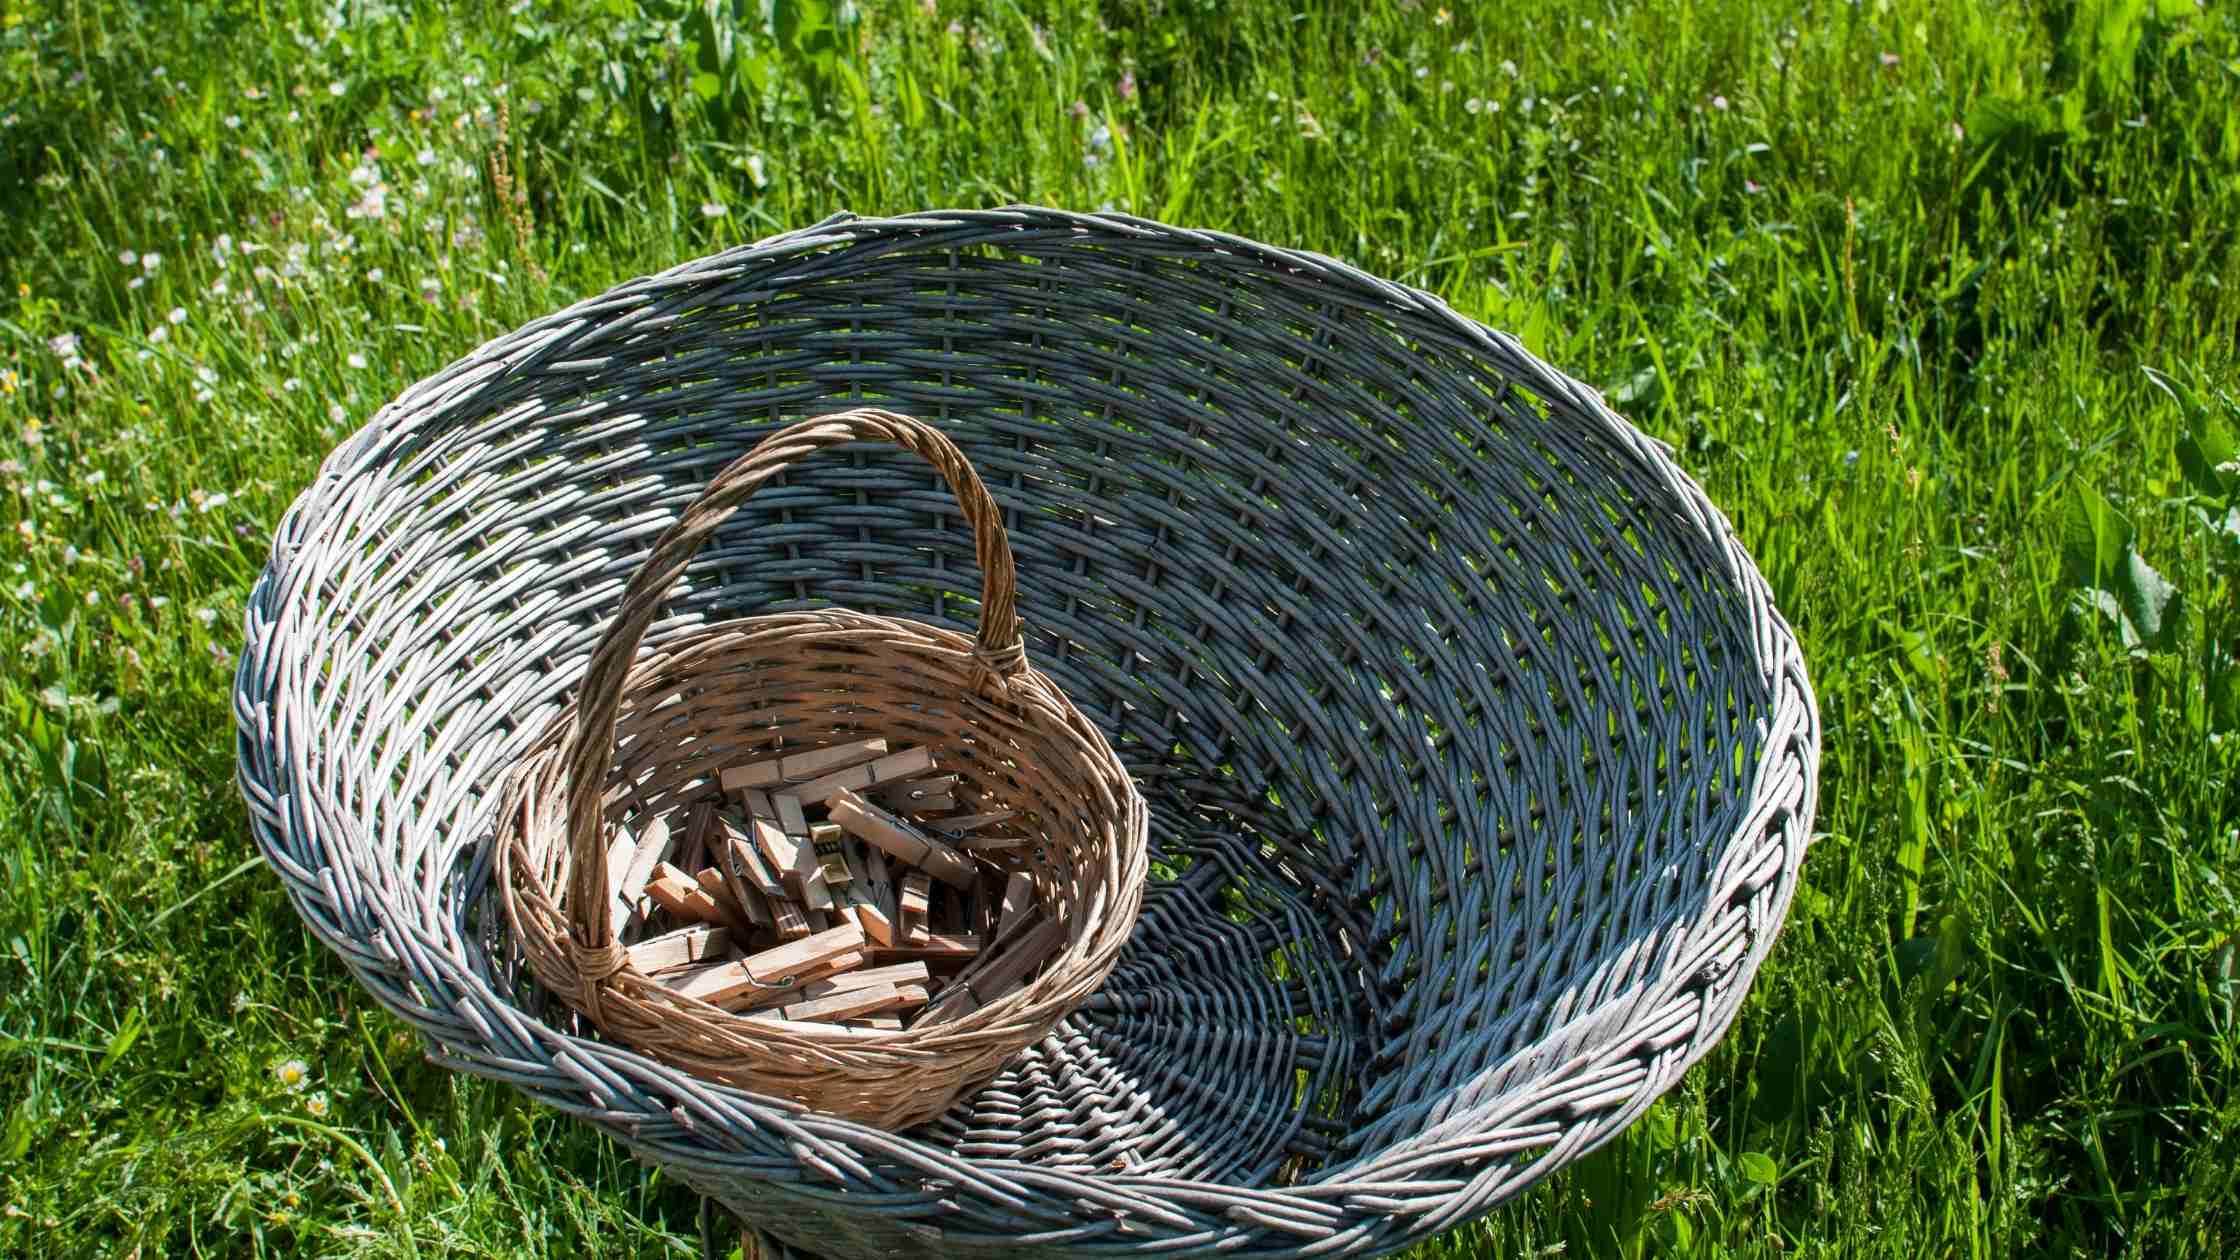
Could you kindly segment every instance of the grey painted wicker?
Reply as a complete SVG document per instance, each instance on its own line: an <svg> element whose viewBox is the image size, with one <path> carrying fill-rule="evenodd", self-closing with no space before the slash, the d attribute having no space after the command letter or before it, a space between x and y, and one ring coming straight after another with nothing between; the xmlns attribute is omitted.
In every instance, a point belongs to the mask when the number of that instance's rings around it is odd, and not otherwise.
<svg viewBox="0 0 2240 1260"><path fill-rule="evenodd" d="M434 1056L596 1123L794 1248L813 1255L1343 1255L1387 1251L1470 1219L1616 1134L1724 1033L1793 896L1813 805L1819 727L1798 648L1724 519L1655 446L1582 387L1434 299L1318 256L1133 219L1020 209L833 221L639 280L503 337L405 393L333 455L283 522L252 602L237 692L240 768L255 835L306 921L382 1003L425 1031ZM1006 508L1029 651L1113 743L1149 803L1154 866L1135 936L1102 991L979 1092L912 1134L891 1135L696 1080L596 1037L524 982L489 898L491 788L568 698L645 550L713 474L783 422L862 402L914 413L954 438ZM645 638L648 651L715 618L834 604L969 629L979 586L972 535L936 473L898 450L854 445L790 471L716 534Z"/></svg>

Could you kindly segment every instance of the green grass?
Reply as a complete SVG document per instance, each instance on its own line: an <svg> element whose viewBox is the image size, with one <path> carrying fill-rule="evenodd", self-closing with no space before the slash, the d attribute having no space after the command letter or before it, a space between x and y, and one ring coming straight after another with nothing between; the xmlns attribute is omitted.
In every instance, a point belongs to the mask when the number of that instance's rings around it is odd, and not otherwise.
<svg viewBox="0 0 2240 1260"><path fill-rule="evenodd" d="M720 55L681 0L461 6L261 0L13 0L0 6L0 823L0 1256L669 1256L687 1252L695 1200L578 1125L432 1067L308 937L253 854L231 778L230 654L271 527L327 449L394 393L490 336L626 278L830 214L1022 202L1124 209L1325 252L1439 293L1592 384L1677 453L1741 530L1805 643L1827 723L1820 832L1784 937L1728 1040L1625 1139L1425 1256L2224 1256L2240 1245L2240 821L2237 535L2217 498L2218 425L2240 417L2240 16L2188 0L1491 6L1250 4L1195 0L866 4L836 31L786 0L777 38L752 24ZM2110 587L2109 614L2071 614L2081 586Z"/></svg>

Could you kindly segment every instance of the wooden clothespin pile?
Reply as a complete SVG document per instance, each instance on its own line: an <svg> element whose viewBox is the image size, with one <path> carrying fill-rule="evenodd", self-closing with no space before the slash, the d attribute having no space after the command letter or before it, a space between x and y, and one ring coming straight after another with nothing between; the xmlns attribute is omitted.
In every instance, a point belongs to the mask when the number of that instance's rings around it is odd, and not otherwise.
<svg viewBox="0 0 2240 1260"><path fill-rule="evenodd" d="M686 809L680 827L659 816L643 822L635 836L618 830L607 854L611 927L635 969L678 992L757 1019L816 1023L877 1034L954 1020L1023 988L1066 943L1065 927L1043 907L1026 863L1036 843L1014 810L975 797L957 774L943 774L927 748L890 749L885 739L862 739L735 766L720 775L721 801L704 798Z"/></svg>

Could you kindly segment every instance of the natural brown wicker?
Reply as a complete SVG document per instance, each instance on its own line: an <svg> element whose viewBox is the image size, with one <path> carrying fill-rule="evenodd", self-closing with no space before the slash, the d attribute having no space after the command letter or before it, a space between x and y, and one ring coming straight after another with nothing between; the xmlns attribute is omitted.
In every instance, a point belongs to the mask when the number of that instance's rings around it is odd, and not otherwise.
<svg viewBox="0 0 2240 1260"><path fill-rule="evenodd" d="M1109 973L1137 917L1146 871L1147 818L1144 803L1106 739L1026 657L1015 607L1015 566L998 507L957 446L933 428L897 413L861 408L790 425L720 472L656 545L634 577L592 657L577 701L551 721L509 780L497 820L498 887L510 924L537 979L612 1036L691 1073L885 1128L904 1129L936 1116L1083 1002ZM1045 838L1031 864L1039 904L1065 926L1067 946L1023 989L953 1021L886 1032L752 1020L679 994L632 968L610 930L606 838L614 825L673 812L717 795L720 771L744 761L876 735L929 750L979 796L1018 808ZM856 440L885 440L921 454L942 472L974 531L983 587L977 639L917 622L833 608L724 621L667 642L659 653L636 661L642 637L695 552L748 497L805 454Z"/></svg>

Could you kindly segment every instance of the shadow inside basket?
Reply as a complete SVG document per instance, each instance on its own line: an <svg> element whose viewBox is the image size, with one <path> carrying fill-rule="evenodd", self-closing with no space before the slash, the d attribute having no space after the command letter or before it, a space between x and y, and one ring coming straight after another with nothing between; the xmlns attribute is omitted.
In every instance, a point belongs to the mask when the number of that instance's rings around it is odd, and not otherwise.
<svg viewBox="0 0 2240 1260"><path fill-rule="evenodd" d="M1188 863L1177 878L1153 880L1133 938L1105 985L1085 1006L921 1135L967 1156L1020 1159L1081 1170L1251 1185L1291 1184L1310 1177L1337 1153L1354 1105L1367 1008L1361 950L1341 938L1344 929L1274 863L1241 855L1237 846L1182 839L1161 846L1169 869Z"/></svg>

